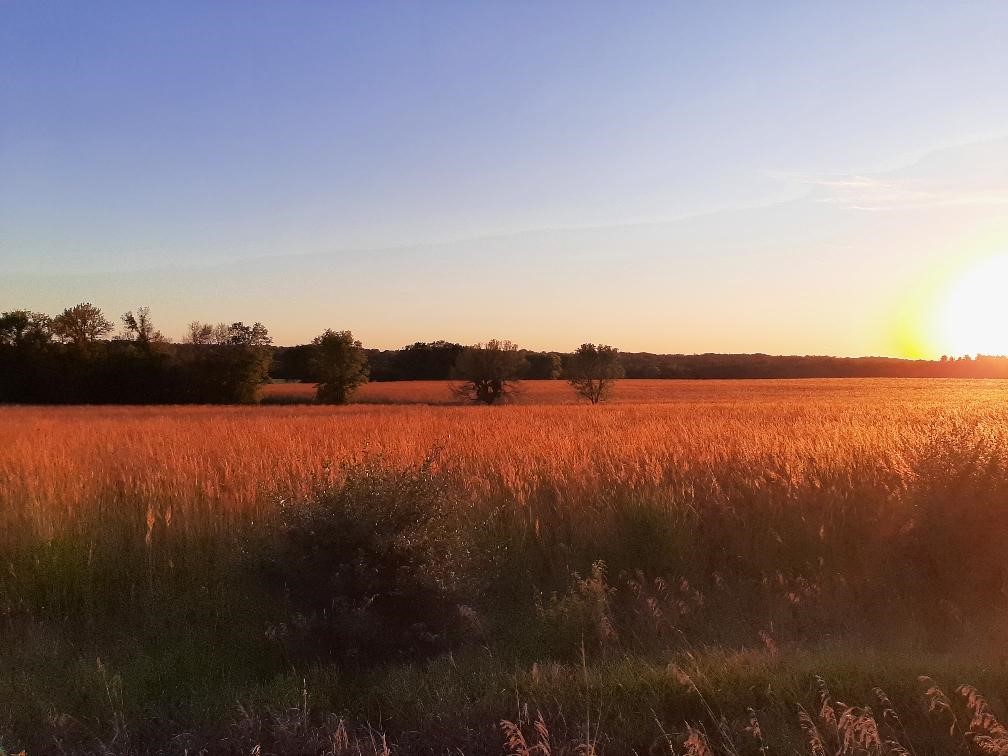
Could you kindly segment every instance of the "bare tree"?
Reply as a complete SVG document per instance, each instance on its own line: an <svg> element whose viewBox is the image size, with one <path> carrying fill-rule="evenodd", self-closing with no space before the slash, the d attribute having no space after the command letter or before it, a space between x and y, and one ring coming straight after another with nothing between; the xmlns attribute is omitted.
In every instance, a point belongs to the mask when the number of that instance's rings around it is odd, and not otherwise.
<svg viewBox="0 0 1008 756"><path fill-rule="evenodd" d="M578 395L588 400L593 404L597 404L608 397L617 379L622 378L624 373L618 357L618 349L607 345L585 343L578 348L570 360L566 372L568 380Z"/></svg>
<svg viewBox="0 0 1008 756"><path fill-rule="evenodd" d="M144 306L137 309L136 314L132 311L126 312L121 318L124 325L124 336L127 340L134 341L145 349L154 343L164 343L168 340L154 327L148 307Z"/></svg>
<svg viewBox="0 0 1008 756"><path fill-rule="evenodd" d="M528 366L526 359L520 352L517 345L507 340L492 340L484 344L475 344L464 349L457 358L455 366L455 376L462 382L454 388L456 395L467 400L491 404L506 399L515 392L521 378Z"/></svg>
<svg viewBox="0 0 1008 756"><path fill-rule="evenodd" d="M96 341L113 330L113 324L103 314L99 308L85 302L66 309L52 320L51 328L54 335L63 342L82 346Z"/></svg>

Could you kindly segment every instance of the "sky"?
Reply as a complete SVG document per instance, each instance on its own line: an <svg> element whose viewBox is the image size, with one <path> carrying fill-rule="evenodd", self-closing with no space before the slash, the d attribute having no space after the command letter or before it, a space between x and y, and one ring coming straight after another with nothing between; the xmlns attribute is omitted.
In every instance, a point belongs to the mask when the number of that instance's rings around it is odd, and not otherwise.
<svg viewBox="0 0 1008 756"><path fill-rule="evenodd" d="M929 356L962 350L1008 351L1008 337L983 323L996 309L963 309L963 286L1008 250L1008 3L778 3L408 2L0 2L0 310L23 308L52 312L86 299L113 316L145 304L164 333L180 338L188 321L263 321L279 344L301 343L327 328L349 329L368 346L394 348L419 340L481 341L505 337L534 349L570 349L585 341L611 343L627 351Z"/></svg>

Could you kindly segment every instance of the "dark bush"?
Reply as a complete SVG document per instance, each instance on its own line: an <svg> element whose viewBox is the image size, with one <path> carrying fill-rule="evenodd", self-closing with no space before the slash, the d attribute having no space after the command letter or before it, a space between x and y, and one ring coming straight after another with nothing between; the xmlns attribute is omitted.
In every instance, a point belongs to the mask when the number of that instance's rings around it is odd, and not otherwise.
<svg viewBox="0 0 1008 756"><path fill-rule="evenodd" d="M290 652L308 658L330 657L372 663L395 657L423 656L444 650L459 640L473 624L472 612L465 605L465 580L471 557L460 505L442 479L433 473L430 461L406 470L390 469L373 460L347 469L341 483L320 485L310 498L283 504L279 531L268 568L285 612L280 630Z"/></svg>

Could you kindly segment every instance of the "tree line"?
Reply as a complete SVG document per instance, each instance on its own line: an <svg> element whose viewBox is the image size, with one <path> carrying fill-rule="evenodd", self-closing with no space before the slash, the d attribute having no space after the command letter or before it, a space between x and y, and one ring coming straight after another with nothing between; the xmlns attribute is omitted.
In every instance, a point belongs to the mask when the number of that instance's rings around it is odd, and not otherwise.
<svg viewBox="0 0 1008 756"><path fill-rule="evenodd" d="M244 403L256 401L260 384L267 380L273 352L267 329L261 323L191 324L189 337L183 343L173 344L157 330L146 307L122 315L119 329L95 306L86 302L67 308L55 316L23 310L0 312L0 402L61 404L66 403Z"/></svg>
<svg viewBox="0 0 1008 756"><path fill-rule="evenodd" d="M647 353L622 353L608 345L584 344L572 353L529 351L503 339L468 346L446 341L418 342L398 350L365 349L350 331L327 329L308 344L289 347L275 347L264 324L190 322L182 341L174 344L157 329L146 306L123 314L116 325L97 307L84 301L53 316L21 309L0 313L0 403L248 403L257 401L260 385L271 379L317 383L319 402L346 403L358 386L369 380L452 380L459 398L490 404L506 400L524 379L565 379L582 398L593 403L605 401L618 378L693 378L963 377L1008 378L1008 358L982 355L928 361L874 357L852 358L750 354L659 355Z"/></svg>
<svg viewBox="0 0 1008 756"><path fill-rule="evenodd" d="M567 378L576 391L594 404L604 399L614 380L622 375L616 348L586 344L565 360L560 354L529 352L506 340L466 346L446 342L418 343L397 352L390 361L376 350L366 350L350 331L325 330L309 344L286 348L275 348L264 324L191 322L181 343L172 343L156 327L146 306L122 314L119 328L96 306L86 302L66 308L56 316L25 310L0 312L0 402L61 404L70 403L255 403L260 386L271 378L315 382L318 402L345 404L357 388L371 378L371 358L378 364L380 377L405 376L416 379L455 378L458 396L487 405L506 400L524 377Z"/></svg>

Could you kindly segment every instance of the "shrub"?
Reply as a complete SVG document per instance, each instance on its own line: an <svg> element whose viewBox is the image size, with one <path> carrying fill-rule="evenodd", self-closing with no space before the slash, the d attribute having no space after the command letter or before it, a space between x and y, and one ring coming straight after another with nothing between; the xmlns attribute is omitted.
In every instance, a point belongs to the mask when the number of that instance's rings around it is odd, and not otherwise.
<svg viewBox="0 0 1008 756"><path fill-rule="evenodd" d="M268 567L287 611L281 626L290 648L302 655L381 661L396 656L421 656L444 649L460 638L472 615L462 604L464 578L471 555L458 504L443 481L433 472L430 458L416 467L398 470L388 468L373 460L346 469L342 482L320 484L309 497L282 505L279 536Z"/></svg>
<svg viewBox="0 0 1008 756"><path fill-rule="evenodd" d="M598 561L592 564L590 576L582 577L576 572L572 574L572 586L563 596L552 595L544 606L540 607L540 620L545 637L552 653L560 656L571 653L580 647L589 646L594 650L600 650L615 645L619 640L612 604L616 589L608 583L605 562Z"/></svg>

